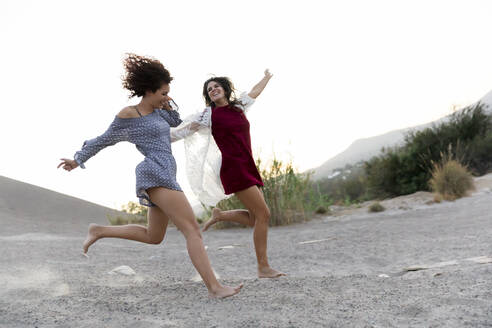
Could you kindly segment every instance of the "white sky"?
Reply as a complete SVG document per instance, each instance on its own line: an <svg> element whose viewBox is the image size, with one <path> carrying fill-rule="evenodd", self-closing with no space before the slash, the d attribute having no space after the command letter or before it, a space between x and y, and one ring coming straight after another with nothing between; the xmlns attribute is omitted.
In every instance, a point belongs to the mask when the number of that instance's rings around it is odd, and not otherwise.
<svg viewBox="0 0 492 328"><path fill-rule="evenodd" d="M264 69L269 67L274 76L249 113L254 152L267 160L273 151L281 158L291 158L300 171L315 167L347 148L354 140L431 121L450 113L452 106L463 106L476 101L492 89L492 2L472 0L353 1L273 1L261 0L239 1L49 1L3 0L0 5L0 94L2 106L0 125L0 175L30 183L111 207L117 207L131 200L136 201L134 168L143 158L132 144L122 143L104 150L88 161L86 170L78 169L69 173L56 169L60 157L71 157L84 141L103 133L118 111L126 105L136 103L138 99L129 100L120 80L123 73L122 58L126 52L152 56L162 61L175 78L171 85L171 94L179 105L183 116L204 108L201 93L202 83L212 74L230 76L239 91L248 91L262 76ZM178 180L193 203L184 174L183 144L178 143L172 146L178 163Z"/></svg>

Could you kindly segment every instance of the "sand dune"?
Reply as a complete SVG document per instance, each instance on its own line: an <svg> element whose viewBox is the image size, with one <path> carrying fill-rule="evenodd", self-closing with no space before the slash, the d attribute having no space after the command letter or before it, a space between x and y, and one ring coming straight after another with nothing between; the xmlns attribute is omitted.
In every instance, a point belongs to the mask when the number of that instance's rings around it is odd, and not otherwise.
<svg viewBox="0 0 492 328"><path fill-rule="evenodd" d="M16 233L42 232L53 233L68 233L79 234L85 232L90 222L102 223L107 224L106 214L116 215L118 211L79 199L33 185L0 176L0 227L0 235Z"/></svg>

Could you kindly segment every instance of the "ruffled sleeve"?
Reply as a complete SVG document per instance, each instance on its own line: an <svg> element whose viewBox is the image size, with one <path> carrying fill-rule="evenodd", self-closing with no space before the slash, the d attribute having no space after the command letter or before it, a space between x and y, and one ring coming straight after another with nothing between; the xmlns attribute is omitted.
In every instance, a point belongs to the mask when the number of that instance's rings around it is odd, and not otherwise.
<svg viewBox="0 0 492 328"><path fill-rule="evenodd" d="M256 100L249 96L247 92L242 92L239 98L240 105L239 103L236 107L240 108L245 114L253 103Z"/></svg>
<svg viewBox="0 0 492 328"><path fill-rule="evenodd" d="M87 140L83 143L82 149L76 152L74 156L74 159L78 164L81 168L85 168L84 163L90 158L106 147L113 145L121 141L128 141L129 138L129 134L127 125L122 123L122 119L116 117L107 130L101 135L93 139Z"/></svg>
<svg viewBox="0 0 492 328"><path fill-rule="evenodd" d="M166 120L171 127L176 127L182 123L179 112L178 112L174 110L165 110L159 109L158 112L160 116Z"/></svg>
<svg viewBox="0 0 492 328"><path fill-rule="evenodd" d="M183 121L183 123L176 128L171 129L171 143L185 138L191 135L199 130L203 128L211 128L211 110L208 106L204 111L190 115Z"/></svg>

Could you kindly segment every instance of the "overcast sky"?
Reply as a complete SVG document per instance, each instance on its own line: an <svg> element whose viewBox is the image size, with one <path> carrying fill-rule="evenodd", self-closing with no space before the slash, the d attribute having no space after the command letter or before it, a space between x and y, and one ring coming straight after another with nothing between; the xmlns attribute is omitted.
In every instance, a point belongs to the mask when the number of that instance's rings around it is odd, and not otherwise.
<svg viewBox="0 0 492 328"><path fill-rule="evenodd" d="M279 158L291 158L300 171L316 167L345 149L355 140L431 121L450 113L453 107L462 107L476 101L492 89L492 44L489 39L492 28L492 2L471 0L455 1L355 1L216 1L46 1L3 0L0 5L0 31L1 35L0 86L2 102L0 141L2 152L0 175L30 183L104 205L117 208L131 200L136 201L134 168L143 158L132 144L122 143L104 150L86 163L87 169L68 172L56 169L60 157L72 157L85 140L101 135L123 106L137 103L138 99L128 99L128 93L121 87L122 59L127 52L156 57L167 67L175 78L171 85L171 93L184 116L204 108L201 92L202 83L213 74L230 76L239 91L248 91L262 76L265 68L270 68L274 76L249 113L254 153L266 160L275 152ZM178 164L178 180L193 203L194 199L184 175L183 143L172 145Z"/></svg>

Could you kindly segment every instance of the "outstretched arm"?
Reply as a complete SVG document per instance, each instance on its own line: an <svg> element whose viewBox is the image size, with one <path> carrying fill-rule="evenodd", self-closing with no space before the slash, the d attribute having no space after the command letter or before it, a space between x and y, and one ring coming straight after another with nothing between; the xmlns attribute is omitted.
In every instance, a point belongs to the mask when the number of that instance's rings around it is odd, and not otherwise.
<svg viewBox="0 0 492 328"><path fill-rule="evenodd" d="M128 128L124 124L120 123L116 118L105 133L96 138L85 141L82 147L82 149L76 152L73 159L62 158L58 168L62 167L64 170L70 171L78 167L85 168L84 164L87 160L106 147L113 145L121 141L128 140L129 136Z"/></svg>
<svg viewBox="0 0 492 328"><path fill-rule="evenodd" d="M176 128L171 129L170 134L171 138L171 142L179 141L180 140L189 136L198 131L201 127L199 123L195 122L188 122L181 125Z"/></svg>
<svg viewBox="0 0 492 328"><path fill-rule="evenodd" d="M193 114L186 118L184 120L178 127L172 128L170 133L171 137L171 143L185 138L193 134L203 128L210 128L211 110L209 106L201 112Z"/></svg>
<svg viewBox="0 0 492 328"><path fill-rule="evenodd" d="M256 99L262 92L266 86L270 79L273 75L270 73L268 69L267 68L264 72L264 76L252 89L248 94L251 98Z"/></svg>

